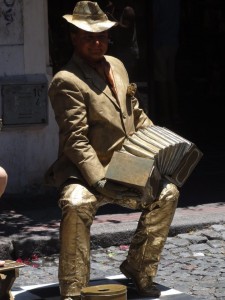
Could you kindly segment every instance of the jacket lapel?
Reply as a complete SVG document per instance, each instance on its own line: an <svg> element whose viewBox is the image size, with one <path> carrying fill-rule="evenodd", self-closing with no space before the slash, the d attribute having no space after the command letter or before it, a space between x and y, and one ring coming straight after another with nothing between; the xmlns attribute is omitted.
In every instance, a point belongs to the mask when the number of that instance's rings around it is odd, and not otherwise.
<svg viewBox="0 0 225 300"><path fill-rule="evenodd" d="M120 99L123 99L124 95L124 89L125 89L123 80L121 78L121 73L120 75L114 65L111 64L112 74L113 72L114 83L116 88L118 100L120 107L121 105ZM124 102L123 100L122 103Z"/></svg>
<svg viewBox="0 0 225 300"><path fill-rule="evenodd" d="M115 84L118 95L118 99L116 99L116 97L114 97L111 90L107 84L105 82L97 73L95 70L85 63L85 62L75 55L74 54L73 59L80 67L83 73L85 78L90 82L99 90L107 96L114 104L116 106L120 109L120 105L118 100L119 99L119 95L120 85L116 82L119 80L115 80L119 77L117 75L116 77L113 71L113 73Z"/></svg>

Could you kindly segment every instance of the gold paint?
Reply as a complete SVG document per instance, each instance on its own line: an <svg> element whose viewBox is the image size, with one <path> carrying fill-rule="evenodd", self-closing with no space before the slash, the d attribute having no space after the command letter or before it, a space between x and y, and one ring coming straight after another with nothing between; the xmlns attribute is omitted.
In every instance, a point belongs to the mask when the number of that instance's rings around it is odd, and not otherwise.
<svg viewBox="0 0 225 300"><path fill-rule="evenodd" d="M59 280L61 296L75 296L79 294L82 288L88 286L90 275L90 227L93 222L97 209L102 205L109 203L116 203L125 207L142 210L142 213L135 233L132 239L126 262L134 268L140 279L140 286L152 283L152 279L156 274L161 255L177 205L179 193L175 185L171 183L167 183L162 187L161 192L158 198L148 204L143 204L139 201L133 199L121 200L114 200L100 195L96 195L87 187L79 183L71 183L71 181L62 189L59 204L62 211L62 216L60 228L60 242L61 246L59 264Z"/></svg>

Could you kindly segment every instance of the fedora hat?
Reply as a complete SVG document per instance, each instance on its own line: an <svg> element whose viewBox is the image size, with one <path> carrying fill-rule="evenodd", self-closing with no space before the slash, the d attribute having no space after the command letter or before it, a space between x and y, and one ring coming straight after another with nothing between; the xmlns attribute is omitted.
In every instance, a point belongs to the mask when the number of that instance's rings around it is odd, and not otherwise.
<svg viewBox="0 0 225 300"><path fill-rule="evenodd" d="M107 16L100 8L97 2L87 1L79 1L75 6L74 10L72 15L64 15L63 18L67 20L70 23L83 30L91 32L100 32L105 31L118 24L116 23L118 22L110 21Z"/></svg>

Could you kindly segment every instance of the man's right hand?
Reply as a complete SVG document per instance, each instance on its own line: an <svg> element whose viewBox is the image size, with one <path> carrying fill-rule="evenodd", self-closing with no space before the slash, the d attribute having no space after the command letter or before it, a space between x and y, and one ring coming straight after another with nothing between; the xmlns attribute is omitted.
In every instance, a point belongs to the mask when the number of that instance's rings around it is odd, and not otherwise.
<svg viewBox="0 0 225 300"><path fill-rule="evenodd" d="M94 184L95 189L101 194L105 196L113 199L120 200L132 198L140 198L141 196L141 192L135 190L135 191L130 188L120 184L112 182L106 179L101 179L103 180L99 180L96 184Z"/></svg>

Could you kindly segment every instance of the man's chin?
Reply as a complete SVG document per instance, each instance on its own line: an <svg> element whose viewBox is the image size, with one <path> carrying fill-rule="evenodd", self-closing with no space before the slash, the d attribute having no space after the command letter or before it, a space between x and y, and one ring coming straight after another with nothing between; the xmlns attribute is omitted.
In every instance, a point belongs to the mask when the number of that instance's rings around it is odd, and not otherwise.
<svg viewBox="0 0 225 300"><path fill-rule="evenodd" d="M101 61L104 56L104 54L100 53L102 54L95 54L90 57L90 59L91 59L96 62Z"/></svg>
<svg viewBox="0 0 225 300"><path fill-rule="evenodd" d="M93 64L97 64L101 62L103 59L104 55L96 57L90 57L88 61Z"/></svg>

